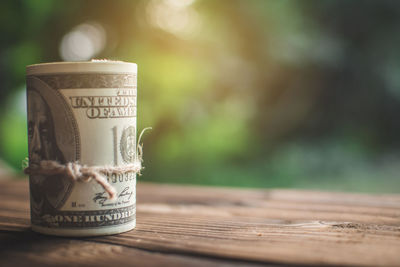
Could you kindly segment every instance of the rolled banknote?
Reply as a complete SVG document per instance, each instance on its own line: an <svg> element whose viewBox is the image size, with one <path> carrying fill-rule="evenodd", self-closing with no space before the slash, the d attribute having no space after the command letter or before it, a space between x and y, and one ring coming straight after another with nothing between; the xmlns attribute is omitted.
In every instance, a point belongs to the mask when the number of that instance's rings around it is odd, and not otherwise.
<svg viewBox="0 0 400 267"><path fill-rule="evenodd" d="M39 64L27 66L27 101L29 166L36 166L44 161L53 161L61 164L76 163L88 166L123 166L131 164L137 159L136 138L137 64L115 61L91 61L89 62L67 62ZM42 233L63 236L90 236L120 233L133 229L136 224L136 171L120 173L108 173L105 177L107 181L115 190L115 199L110 199L105 189L93 180L87 183L72 180L67 175L57 174L51 175L29 174L32 230Z"/></svg>

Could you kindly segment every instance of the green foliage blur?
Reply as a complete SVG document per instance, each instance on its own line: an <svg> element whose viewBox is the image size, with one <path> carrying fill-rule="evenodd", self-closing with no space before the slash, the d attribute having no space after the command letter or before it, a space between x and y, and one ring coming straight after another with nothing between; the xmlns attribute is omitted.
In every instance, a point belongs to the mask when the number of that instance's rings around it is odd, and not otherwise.
<svg viewBox="0 0 400 267"><path fill-rule="evenodd" d="M250 187L278 187L369 192L400 192L400 34L400 1L327 1L205 0L93 1L8 0L0 2L0 159L20 172L21 161L27 154L25 91L25 66L36 63L69 60L87 60L92 57L114 59L138 63L138 129L152 125L153 131L144 137L145 163L144 175L140 179L147 181ZM90 39L93 28L102 34Z"/></svg>

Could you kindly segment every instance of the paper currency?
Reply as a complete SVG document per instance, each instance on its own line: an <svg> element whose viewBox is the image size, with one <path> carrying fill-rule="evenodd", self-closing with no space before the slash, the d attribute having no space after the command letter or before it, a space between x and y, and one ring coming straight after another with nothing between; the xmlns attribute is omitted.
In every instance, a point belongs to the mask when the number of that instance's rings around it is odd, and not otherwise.
<svg viewBox="0 0 400 267"><path fill-rule="evenodd" d="M29 164L36 164L43 160L55 160L61 163L76 162L90 166L108 165L121 166L133 163L136 151L136 141L137 65L132 63L109 61L99 62L49 63L27 66L27 100L28 124ZM109 200L105 191L101 186L93 181L86 183L73 181L67 177L57 176L30 175L31 215L32 229L42 233L58 235L83 236L111 234L132 230L136 223L136 173L131 173L107 175L107 180L117 191L116 201Z"/></svg>

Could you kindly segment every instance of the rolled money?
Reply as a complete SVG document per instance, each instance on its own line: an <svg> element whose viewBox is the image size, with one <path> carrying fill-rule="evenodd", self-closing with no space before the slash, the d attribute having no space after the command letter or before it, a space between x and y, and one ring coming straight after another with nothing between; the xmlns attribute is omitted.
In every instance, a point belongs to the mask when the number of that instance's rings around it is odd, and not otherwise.
<svg viewBox="0 0 400 267"><path fill-rule="evenodd" d="M67 62L39 64L27 66L27 102L29 165L37 164L44 160L52 160L63 164L75 162L89 166L122 166L133 163L136 153L137 64L115 61L92 61L90 62ZM29 175L32 230L45 234L65 236L90 236L115 234L133 229L136 224L136 174L132 172L122 174L110 174L106 176L107 180L116 190L116 200L111 200L102 186L92 180L86 183L73 180L62 175Z"/></svg>

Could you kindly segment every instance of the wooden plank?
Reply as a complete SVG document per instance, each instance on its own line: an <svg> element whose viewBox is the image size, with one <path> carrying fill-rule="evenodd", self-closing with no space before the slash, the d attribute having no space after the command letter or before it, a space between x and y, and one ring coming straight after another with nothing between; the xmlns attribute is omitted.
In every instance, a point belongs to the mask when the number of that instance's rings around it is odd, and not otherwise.
<svg viewBox="0 0 400 267"><path fill-rule="evenodd" d="M116 265L127 266L166 266L219 266L223 265L230 266L261 266L258 264L250 264L242 262L236 262L220 259L212 259L182 255L159 253L117 245L88 241L82 239L51 237L37 234L29 230L24 231L16 231L0 232L0 239L2 243L0 246L0 266L35 266L103 266L107 267Z"/></svg>
<svg viewBox="0 0 400 267"><path fill-rule="evenodd" d="M137 229L120 235L79 239L58 238L41 236L45 241L41 240L42 254L29 247L23 250L6 249L0 255L13 255L22 260L33 258L32 253L36 255L44 255L51 252L51 261L45 263L50 265L67 255L69 251L74 251L75 244L96 255L97 251L119 250L118 258L121 263L129 263L131 253L144 264L156 254L160 257L157 263L164 262L172 265L229 264L259 263L309 265L396 266L400 266L400 195L374 195L285 190L248 190L201 187L188 187L142 183L138 185ZM0 182L0 245L5 244L10 237L26 234L40 236L29 231L29 207L27 183L23 180L18 182ZM47 240L56 240L63 249L54 250ZM101 253L105 260L117 260L106 253ZM86 253L76 256L86 260ZM69 258L64 261L71 263ZM21 242L25 239L20 236Z"/></svg>

